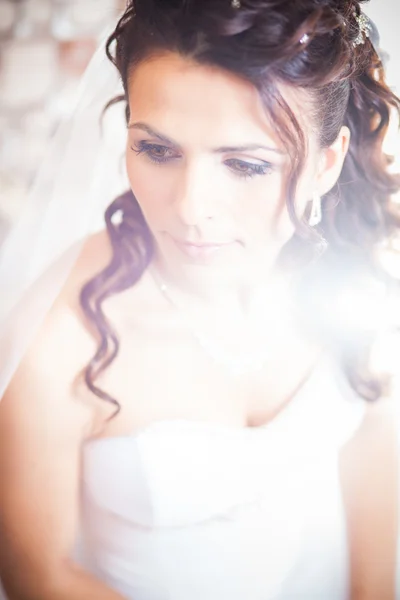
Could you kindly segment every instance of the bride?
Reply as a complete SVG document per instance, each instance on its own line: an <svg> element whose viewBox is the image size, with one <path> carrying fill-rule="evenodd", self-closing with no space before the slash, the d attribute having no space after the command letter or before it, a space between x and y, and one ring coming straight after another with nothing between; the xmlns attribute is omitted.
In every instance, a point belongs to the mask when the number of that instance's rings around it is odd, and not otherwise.
<svg viewBox="0 0 400 600"><path fill-rule="evenodd" d="M195 0L139 0L129 3L107 45L107 53L122 80L126 107L126 172L131 186L105 210L106 228L86 238L69 273L10 376L0 407L0 574L7 597L13 600L168 600L306 600L395 599L396 568L396 441L391 402L385 399L384 386L367 371L367 338L344 324L335 310L337 297L362 274L383 282L374 251L396 228L389 200L400 184L388 171L382 147L391 109L398 110L400 102L387 86L379 59L370 38L370 24L355 1ZM13 341L20 338L42 293L61 270L62 258L35 283L17 305L7 360L15 356ZM63 210L56 214L59 234L72 223L78 231L85 207L68 206L65 194Z"/></svg>

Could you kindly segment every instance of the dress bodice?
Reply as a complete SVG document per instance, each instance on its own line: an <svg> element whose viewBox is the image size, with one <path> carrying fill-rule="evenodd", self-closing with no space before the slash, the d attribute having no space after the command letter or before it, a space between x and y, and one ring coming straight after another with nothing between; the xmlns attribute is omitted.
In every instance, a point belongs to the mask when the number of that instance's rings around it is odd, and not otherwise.
<svg viewBox="0 0 400 600"><path fill-rule="evenodd" d="M84 450L82 514L82 541L81 558L87 566L129 600L243 600L346 600L348 577L347 540L338 469L339 450L359 425L364 413L363 401L355 397L327 360L323 360L303 387L277 417L263 427L235 429L231 426L174 419L157 422L134 435L88 442Z"/></svg>

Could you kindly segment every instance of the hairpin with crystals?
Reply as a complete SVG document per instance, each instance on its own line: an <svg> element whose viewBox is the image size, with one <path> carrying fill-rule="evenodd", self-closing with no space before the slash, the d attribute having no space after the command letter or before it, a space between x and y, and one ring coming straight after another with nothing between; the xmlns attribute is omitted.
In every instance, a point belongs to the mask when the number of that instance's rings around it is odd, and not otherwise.
<svg viewBox="0 0 400 600"><path fill-rule="evenodd" d="M369 38L372 31L372 27L369 18L363 13L357 14L354 10L353 15L358 25L359 30L356 38L353 42L354 47L364 44L367 38Z"/></svg>
<svg viewBox="0 0 400 600"><path fill-rule="evenodd" d="M354 10L353 14L358 26L358 33L356 38L353 42L353 46L356 47L365 43L366 39L369 38L372 31L372 27L369 18L363 13L358 14ZM311 37L305 32L299 40L299 43L303 45L307 43ZM231 6L235 9L240 9L242 5L241 4L241 0L231 0Z"/></svg>
<svg viewBox="0 0 400 600"><path fill-rule="evenodd" d="M353 46L356 47L365 43L366 39L369 38L372 31L372 27L369 18L363 13L357 14L354 10L353 14L358 26L358 33L356 38L353 42ZM306 44L310 38L309 34L304 33L299 41L302 45Z"/></svg>

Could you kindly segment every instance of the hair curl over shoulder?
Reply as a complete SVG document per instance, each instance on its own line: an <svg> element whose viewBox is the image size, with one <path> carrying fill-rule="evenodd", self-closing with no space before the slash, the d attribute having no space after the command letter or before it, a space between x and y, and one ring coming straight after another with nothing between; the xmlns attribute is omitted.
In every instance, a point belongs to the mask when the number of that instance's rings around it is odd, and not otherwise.
<svg viewBox="0 0 400 600"><path fill-rule="evenodd" d="M392 112L400 112L400 101L387 86L381 61L370 39L359 45L354 45L359 29L355 15L360 15L361 3L353 0L242 0L240 10L234 9L229 0L130 0L107 44L107 55L121 74L125 94L109 103L122 100L126 101L126 117L129 121L128 77L131 71L147 57L164 52L176 52L203 65L212 65L233 73L252 83L258 91L279 135L290 152L292 166L287 185L287 206L297 232L282 252L282 263L297 269L305 276L299 277L299 298L303 298L304 317L310 328L317 321L320 335L324 335L333 348L337 348L339 337L329 318L329 302L311 293L313 282L324 280L333 295L361 267L381 277L373 249L399 225L390 207L390 196L400 188L400 179L388 173L388 158L383 154L382 145ZM114 359L118 351L118 341L100 307L106 297L134 285L148 265L152 251L151 238L135 198L129 192L110 206L106 214L106 221L114 253L109 267L84 287L81 299L84 312L99 333L100 341L98 351L85 372L87 385L98 396L119 405L95 385L94 380ZM324 198L323 220L316 234L296 212L293 200L299 176L303 168L307 151L306 136L279 90L289 85L308 92L321 147L328 147L337 137L343 124L351 130L350 146L338 184ZM381 386L360 368L366 344L364 339L348 345L338 353L351 382L367 399L380 396ZM120 225L113 225L111 215L122 208L125 217ZM328 250L316 260L321 236L328 242ZM307 295L302 294L302 281L306 281Z"/></svg>

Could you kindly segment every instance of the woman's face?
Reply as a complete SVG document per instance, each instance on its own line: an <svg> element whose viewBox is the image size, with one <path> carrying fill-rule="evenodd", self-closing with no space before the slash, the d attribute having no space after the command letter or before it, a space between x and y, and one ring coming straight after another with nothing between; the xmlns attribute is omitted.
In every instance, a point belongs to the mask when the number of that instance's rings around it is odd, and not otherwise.
<svg viewBox="0 0 400 600"><path fill-rule="evenodd" d="M127 149L127 165L129 180L155 240L158 255L168 267L180 271L217 273L219 277L239 278L254 271L263 272L273 265L280 250L294 233L285 205L285 188L289 159L284 147L273 132L258 94L252 85L233 75L212 67L201 66L175 54L166 54L142 63L131 74L129 85L130 122ZM308 137L309 154L305 171L299 183L296 203L301 214L312 195L320 155L312 134ZM301 109L286 97L291 107L302 123Z"/></svg>

